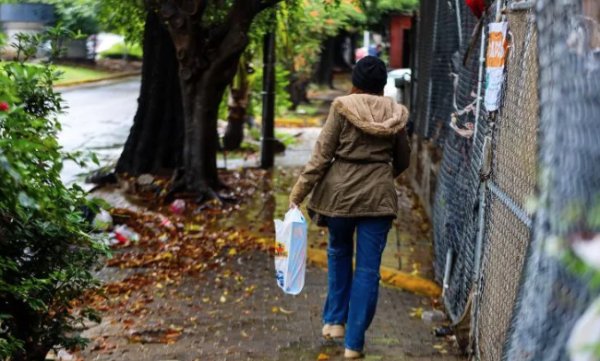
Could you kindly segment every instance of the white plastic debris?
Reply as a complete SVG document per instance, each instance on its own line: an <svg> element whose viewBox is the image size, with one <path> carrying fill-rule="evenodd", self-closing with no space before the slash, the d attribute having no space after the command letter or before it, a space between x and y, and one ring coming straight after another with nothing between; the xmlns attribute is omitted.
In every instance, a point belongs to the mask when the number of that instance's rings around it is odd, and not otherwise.
<svg viewBox="0 0 600 361"><path fill-rule="evenodd" d="M597 344L600 339L600 299L598 297L579 319L572 330L567 345L569 352L571 361L597 361L597 355L595 354Z"/></svg>
<svg viewBox="0 0 600 361"><path fill-rule="evenodd" d="M171 211L175 214L180 215L184 213L186 208L186 203L185 201L181 199L176 199L171 205Z"/></svg>
<svg viewBox="0 0 600 361"><path fill-rule="evenodd" d="M57 361L69 361L74 360L74 356L72 355L68 352L64 350L60 350L57 354Z"/></svg>
<svg viewBox="0 0 600 361"><path fill-rule="evenodd" d="M584 262L589 266L597 270L600 270L600 234L596 234L593 238L589 239L581 239L577 238L573 240L572 244L572 248L575 254Z"/></svg>
<svg viewBox="0 0 600 361"><path fill-rule="evenodd" d="M134 242L132 243L138 242L140 239L140 235L126 225L120 225L116 227L115 228L116 239L121 243Z"/></svg>
<svg viewBox="0 0 600 361"><path fill-rule="evenodd" d="M431 323L438 323L442 322L446 320L446 316L443 311L436 310L432 310L434 311L424 311L421 316L421 319L426 322Z"/></svg>
<svg viewBox="0 0 600 361"><path fill-rule="evenodd" d="M112 228L113 224L113 219L109 212L102 210L100 213L95 216L92 222L92 225L94 229L95 230L104 232Z"/></svg>

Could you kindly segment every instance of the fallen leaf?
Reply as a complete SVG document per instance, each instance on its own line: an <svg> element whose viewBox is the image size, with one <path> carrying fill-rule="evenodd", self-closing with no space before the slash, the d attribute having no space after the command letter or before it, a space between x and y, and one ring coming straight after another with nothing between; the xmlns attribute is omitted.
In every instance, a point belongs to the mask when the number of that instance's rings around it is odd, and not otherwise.
<svg viewBox="0 0 600 361"><path fill-rule="evenodd" d="M159 289L163 289L164 287L161 283L157 283L155 287Z"/></svg>
<svg viewBox="0 0 600 361"><path fill-rule="evenodd" d="M413 312L411 313L410 314L411 317L420 318L421 318L423 311L423 309L421 308L416 308L418 309L412 308Z"/></svg>
<svg viewBox="0 0 600 361"><path fill-rule="evenodd" d="M223 296L221 296L220 301L221 303L225 303L226 302L226 298L223 294Z"/></svg>
<svg viewBox="0 0 600 361"><path fill-rule="evenodd" d="M249 338L250 336L243 330L242 329L242 333L241 333L243 338Z"/></svg>
<svg viewBox="0 0 600 361"><path fill-rule="evenodd" d="M330 360L330 356L329 355L324 353L320 353L317 358L317 361L323 361Z"/></svg>
<svg viewBox="0 0 600 361"><path fill-rule="evenodd" d="M278 313L279 312L279 308L277 307L273 307L272 310L273 313Z"/></svg>
<svg viewBox="0 0 600 361"><path fill-rule="evenodd" d="M295 312L286 310L284 308L280 307L279 309L282 313L287 314L292 314Z"/></svg>

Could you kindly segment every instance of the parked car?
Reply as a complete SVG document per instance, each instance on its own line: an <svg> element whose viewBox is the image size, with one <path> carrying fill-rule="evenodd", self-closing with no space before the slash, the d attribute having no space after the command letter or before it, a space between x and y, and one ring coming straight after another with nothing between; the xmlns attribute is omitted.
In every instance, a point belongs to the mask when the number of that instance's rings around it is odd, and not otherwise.
<svg viewBox="0 0 600 361"><path fill-rule="evenodd" d="M388 78L387 83L384 89L384 96L392 98L398 103L402 102L401 101L401 93L396 86L396 79L403 78L406 82L410 82L411 78L411 69L406 68L399 69L393 70L388 73Z"/></svg>

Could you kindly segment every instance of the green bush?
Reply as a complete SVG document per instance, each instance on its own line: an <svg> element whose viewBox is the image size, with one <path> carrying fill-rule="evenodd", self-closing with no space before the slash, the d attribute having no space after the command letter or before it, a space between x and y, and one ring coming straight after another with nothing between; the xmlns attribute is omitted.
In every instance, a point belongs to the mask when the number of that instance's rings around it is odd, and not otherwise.
<svg viewBox="0 0 600 361"><path fill-rule="evenodd" d="M275 112L277 116L283 116L288 110L292 104L290 100L290 95L287 89L289 82L288 77L290 73L277 63L275 75ZM261 63L259 66L255 67L256 71L254 75L253 74L254 80L252 83L251 96L251 107L249 110L249 114L256 116L262 115L263 98L262 100L263 78L263 67Z"/></svg>
<svg viewBox="0 0 600 361"><path fill-rule="evenodd" d="M127 59L132 60L143 60L143 50L141 46L137 45L133 45L129 46L123 43L117 43L107 50L100 53L100 56L104 58L115 59L123 59L125 55Z"/></svg>
<svg viewBox="0 0 600 361"><path fill-rule="evenodd" d="M83 298L88 289L95 287L99 284L90 271L106 251L104 246L92 240L87 232L88 227L82 212L86 207L98 212L99 204L87 200L82 189L76 186L68 187L63 184L60 177L63 161L70 160L83 164L81 155L64 153L56 139L61 127L57 117L62 111L61 95L54 91L53 85L60 74L49 63L42 66L32 66L22 62L0 63L0 324L0 359L42 361L51 348L61 347L72 349L84 346L86 342L76 331L86 319L98 320L92 310L74 308ZM22 36L16 52L30 54L40 38ZM50 32L51 36L64 38L73 34L58 27Z"/></svg>

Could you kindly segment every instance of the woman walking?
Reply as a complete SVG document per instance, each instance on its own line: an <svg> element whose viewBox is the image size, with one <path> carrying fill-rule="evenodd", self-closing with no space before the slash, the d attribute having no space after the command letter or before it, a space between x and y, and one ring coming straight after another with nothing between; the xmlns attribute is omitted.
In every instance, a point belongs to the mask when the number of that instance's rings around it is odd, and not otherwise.
<svg viewBox="0 0 600 361"><path fill-rule="evenodd" d="M323 336L334 338L345 338L345 357L351 359L362 357L365 340L365 333L374 318L378 297L381 259L387 237L398 211L398 200L393 180L409 166L410 150L405 127L408 115L406 108L382 96L387 80L387 70L383 61L369 55L358 62L352 75L353 89L350 95L336 99L314 149L311 159L296 184L290 197L290 207L297 207L312 191L312 196L308 205L309 213L318 225L329 227L328 270L328 294L323 315ZM354 235L357 231L356 267L353 273Z"/></svg>

